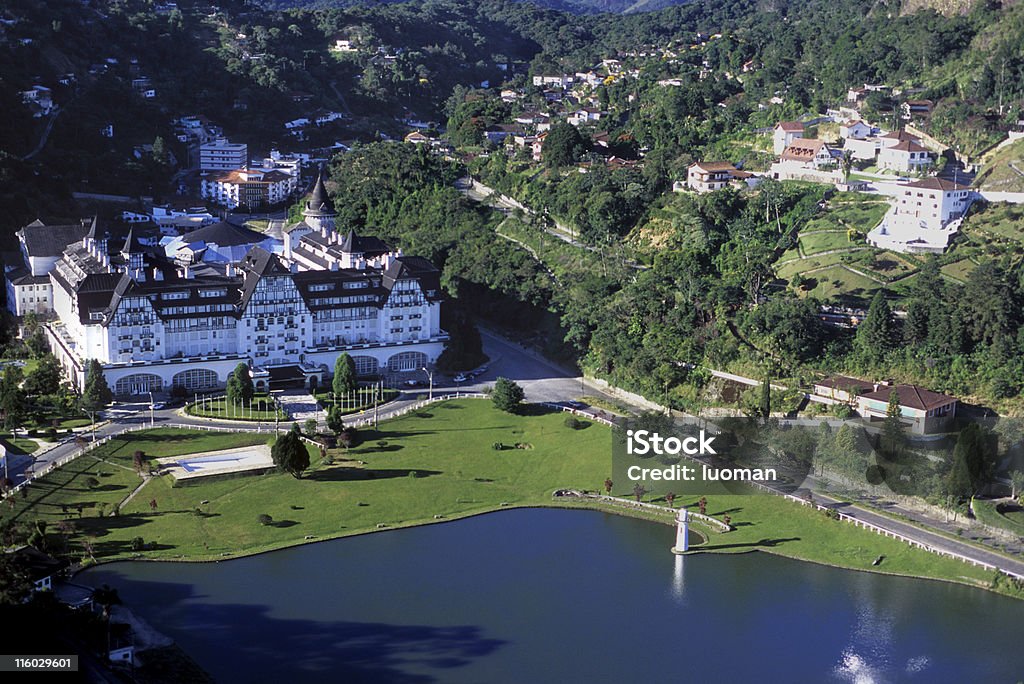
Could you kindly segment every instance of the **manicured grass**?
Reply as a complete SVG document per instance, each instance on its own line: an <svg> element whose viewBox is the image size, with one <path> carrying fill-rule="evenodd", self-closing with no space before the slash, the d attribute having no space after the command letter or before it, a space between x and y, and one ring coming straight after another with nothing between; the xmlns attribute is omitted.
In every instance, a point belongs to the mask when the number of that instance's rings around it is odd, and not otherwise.
<svg viewBox="0 0 1024 684"><path fill-rule="evenodd" d="M253 398L252 406L230 405L225 397L220 397L201 400L197 403L189 404L186 410L189 415L204 417L236 420L273 421L279 416L283 421L286 417L284 412L277 409L271 398L265 395L258 395Z"/></svg>
<svg viewBox="0 0 1024 684"><path fill-rule="evenodd" d="M844 254L840 253L819 255L786 263L777 269L776 273L780 277L790 279L798 273L804 273L825 267L840 264L842 261ZM808 272L807 277L814 277L814 274ZM790 253L787 251L785 256Z"/></svg>
<svg viewBox="0 0 1024 684"><path fill-rule="evenodd" d="M879 285L870 279L855 273L839 265L835 265L806 275L812 286L806 294L827 301L833 301L838 300L856 303L863 303L869 300Z"/></svg>
<svg viewBox="0 0 1024 684"><path fill-rule="evenodd" d="M582 505L551 500L555 488L598 489L611 470L609 429L596 423L578 431L565 426L563 413L533 411L531 415L512 415L496 411L488 400L452 400L380 425L379 431L362 431L363 444L349 451L331 450L332 463L324 463L310 446L312 468L300 479L279 473L202 482L175 488L169 476L151 479L117 517L96 517L97 503L117 504L141 481L131 468L131 453L140 448L152 457L219 449L267 439L268 435L243 435L163 429L136 433L114 441L95 456L82 457L33 488L28 499L16 497L14 514L24 522L37 515L54 523L63 518L58 504L86 502L85 518L76 521L80 531L95 536L95 553L102 559L132 557L131 540L141 536L149 546L141 555L147 558L215 559L252 553L301 543L308 538L321 539L459 517L511 506ZM990 574L831 519L809 508L766 494L710 496L707 511L716 517L731 515L734 532L712 533L701 551L730 553L758 550L845 567L954 580L986 586ZM99 470L101 486L89 491L82 481ZM614 493L628 496L627 483L620 483ZM695 505L696 497L679 498L677 504ZM258 523L261 513L273 517L270 525ZM879 555L885 557L881 567L870 566Z"/></svg>
<svg viewBox="0 0 1024 684"><path fill-rule="evenodd" d="M976 499L973 504L973 508L979 520L984 523L1016 534L1024 535L1024 508L1019 507L1004 513L998 512L996 502Z"/></svg>
<svg viewBox="0 0 1024 684"><path fill-rule="evenodd" d="M800 245L805 255L811 255L821 252L844 249L861 245L851 242L845 232L838 233L834 232L814 232L816 233L801 234L800 239Z"/></svg>
<svg viewBox="0 0 1024 684"><path fill-rule="evenodd" d="M0 506L0 519L27 522L40 519L52 525L66 518L62 506L75 513L72 519L85 530L96 532L100 540L109 535L111 525L124 528L119 519L100 519L98 505L103 504L110 510L143 481L134 468L133 453L140 449L151 459L174 455L206 452L267 442L273 435L211 432L165 428L151 430L123 435L34 481L24 496L19 493L9 500L15 507ZM83 518L79 521L76 510L80 504L83 508ZM90 477L98 480L91 488L87 485Z"/></svg>
<svg viewBox="0 0 1024 684"><path fill-rule="evenodd" d="M902 256L890 251L871 251L859 252L855 269L868 271L887 281L896 280L907 276L917 271L917 266L911 263Z"/></svg>
<svg viewBox="0 0 1024 684"><path fill-rule="evenodd" d="M943 266L939 269L942 273L959 281L965 281L970 274L977 266L975 262L969 259L963 259Z"/></svg>
<svg viewBox="0 0 1024 684"><path fill-rule="evenodd" d="M34 440L22 437L16 439L12 439L10 433L4 433L0 435L0 441L6 450L13 455L26 454L34 453L38 449L38 445ZM19 434L24 435L25 431L20 431Z"/></svg>
<svg viewBox="0 0 1024 684"><path fill-rule="evenodd" d="M993 573L960 561L931 554L898 541L856 527L851 523L832 520L823 513L776 496L764 494L745 495L716 495L708 498L708 513L719 519L725 514L730 515L735 530L724 534L710 533L707 544L696 548L700 552L735 553L761 549L784 556L825 563L842 567L959 581L987 587ZM677 498L676 504L695 508L698 497ZM879 566L872 566L872 562L880 556L885 556Z"/></svg>
<svg viewBox="0 0 1024 684"><path fill-rule="evenodd" d="M978 212L973 210L966 221L966 232L971 235L979 234L990 239L999 238L1017 243L1024 242L1024 206L1018 204L1000 203L990 203Z"/></svg>
<svg viewBox="0 0 1024 684"><path fill-rule="evenodd" d="M343 415L359 412L374 406L374 399L375 387L361 387L355 392L346 396L338 396L336 400L330 391L317 392L315 396L322 409L326 410L335 405L340 407ZM378 405L391 401L398 397L400 393L398 390L385 388L378 395Z"/></svg>

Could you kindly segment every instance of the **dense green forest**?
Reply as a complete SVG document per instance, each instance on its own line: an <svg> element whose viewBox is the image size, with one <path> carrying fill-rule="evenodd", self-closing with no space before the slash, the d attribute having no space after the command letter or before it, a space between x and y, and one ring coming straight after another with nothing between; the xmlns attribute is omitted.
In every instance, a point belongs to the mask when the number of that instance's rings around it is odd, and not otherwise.
<svg viewBox="0 0 1024 684"><path fill-rule="evenodd" d="M934 277L935 264L923 267L914 287L895 300L907 313L857 335L823 326L815 314L818 302L775 273L778 260L827 201L820 186L767 183L757 192L696 198L675 197L667 191L694 158L723 158L755 167L766 162L754 133L778 120L839 105L852 85L885 82L937 101L932 132L980 149L1019 117L1024 89L1024 6L981 1L965 14L943 16L929 9L908 13L897 0L712 0L627 15L570 13L530 3L490 0L383 3L290 3L287 9L226 0L217 6L184 0L168 11L147 0L97 2L12 0L6 4L0 56L0 94L9 118L0 135L0 208L5 218L4 237L40 214L74 215L73 189L167 197L175 168L166 155L134 154L137 146L174 140L171 120L201 112L256 150L287 144L282 122L320 108L346 111L345 120L313 131L310 145L404 135L407 117L447 125L451 141L474 157L468 169L547 215L569 224L589 249L547 244L531 217L499 218L468 203L451 185L466 169L403 146L367 144L335 160L333 175L342 224L375 232L436 261L443 269L445 286L465 310L487 311L510 325L538 330L549 350L633 389L685 406L707 400L702 365L796 378L815 370L835 370L918 381L931 387L1002 402L1018 396L1023 385L1020 263L1010 252L985 254L984 263L959 282ZM545 163L492 152L481 130L544 101L528 84L532 74L591 69L599 60L647 47L676 55L644 61L637 77L601 83L595 95L606 110L607 151L596 150L588 132L556 126ZM32 118L17 94L37 82L53 84L70 71L76 78L54 90L61 114L50 121ZM159 96L146 101L130 88L135 76L149 76ZM504 102L496 92L503 83L526 91L522 101ZM541 247L539 260L495 230ZM883 119L893 102L869 101L869 112ZM336 38L348 39L359 49L340 53L329 50ZM608 153L643 165L604 166ZM645 237L654 221L663 227L656 246ZM658 87L664 78L679 79L679 87Z"/></svg>

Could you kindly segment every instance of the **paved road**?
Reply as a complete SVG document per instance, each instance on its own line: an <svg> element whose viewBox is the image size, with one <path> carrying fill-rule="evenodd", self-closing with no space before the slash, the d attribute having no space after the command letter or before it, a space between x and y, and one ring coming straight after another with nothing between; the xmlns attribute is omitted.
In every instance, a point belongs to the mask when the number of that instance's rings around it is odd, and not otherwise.
<svg viewBox="0 0 1024 684"><path fill-rule="evenodd" d="M1024 576L1024 561L1009 557L956 540L950 539L942 535L892 517L869 510L857 505L841 501L815 491L814 498L817 502L828 505L851 517L870 523L924 543L939 549L955 553L988 563L1014 573ZM895 513L896 507L891 507Z"/></svg>
<svg viewBox="0 0 1024 684"><path fill-rule="evenodd" d="M481 330L484 348L490 359L487 372L468 383L455 383L453 379L438 373L434 373L434 393L438 394L456 390L480 391L502 376L515 380L524 388L527 400L533 402L564 402L597 395L610 399L610 395L583 381L580 376L521 346L486 330ZM820 487L812 478L803 484L813 492L815 500L835 507L848 515L938 548L956 553L1024 575L1024 560L1012 558L959 541L863 507L837 500L821 492ZM110 421L97 427L96 435L100 437L120 432L129 426L151 423L156 426L170 424L229 425L240 430L273 430L273 422L255 425L201 419L185 416L174 408L150 412L148 402L118 404L107 413ZM428 388L403 391L398 399L380 408L379 416L382 420L427 396ZM72 441L59 445L36 458L35 469L40 469L53 460L74 452L79 447ZM24 479L24 472L32 463L31 457L12 457L10 467L13 480L17 483ZM887 508L893 512L920 519L921 515L911 511L898 510L894 505ZM928 520L928 524L943 527L939 522Z"/></svg>

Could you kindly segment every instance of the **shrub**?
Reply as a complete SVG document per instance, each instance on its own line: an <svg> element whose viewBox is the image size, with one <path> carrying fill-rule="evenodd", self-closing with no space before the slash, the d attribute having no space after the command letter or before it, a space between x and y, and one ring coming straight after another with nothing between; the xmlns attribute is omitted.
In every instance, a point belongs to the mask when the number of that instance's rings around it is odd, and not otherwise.
<svg viewBox="0 0 1024 684"><path fill-rule="evenodd" d="M578 419L574 416L569 416L565 417L564 424L565 426L573 430L579 430L584 428L589 424L586 422Z"/></svg>
<svg viewBox="0 0 1024 684"><path fill-rule="evenodd" d="M47 431L47 439L50 441L56 441L58 437L58 433L56 427L50 427Z"/></svg>
<svg viewBox="0 0 1024 684"><path fill-rule="evenodd" d="M140 536L136 536L131 540L130 545L131 550L137 552L144 550L145 546L144 539Z"/></svg>
<svg viewBox="0 0 1024 684"><path fill-rule="evenodd" d="M265 526L269 525L273 522L273 518L268 514L262 513L257 516L258 524Z"/></svg>
<svg viewBox="0 0 1024 684"><path fill-rule="evenodd" d="M504 447L502 443L500 442L494 442L492 445L492 449L498 451L502 450Z"/></svg>

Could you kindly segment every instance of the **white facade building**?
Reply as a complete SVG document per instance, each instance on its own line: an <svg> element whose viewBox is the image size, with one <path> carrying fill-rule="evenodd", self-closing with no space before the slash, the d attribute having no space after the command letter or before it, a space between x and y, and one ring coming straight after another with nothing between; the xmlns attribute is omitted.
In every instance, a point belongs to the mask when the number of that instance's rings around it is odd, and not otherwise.
<svg viewBox="0 0 1024 684"><path fill-rule="evenodd" d="M351 354L361 375L417 370L435 362L448 336L440 327L440 272L426 260L393 251L376 239L349 235L340 241L333 228L334 209L320 180L303 211L305 219L291 230L293 253L282 258L258 246L250 249L238 264L226 264L221 271L176 265L157 249L147 248L131 235L113 252L94 232L68 247L50 275L60 322L47 327L52 349L77 386L82 386L88 359L98 359L115 394L128 397L178 386L190 392L221 387L240 361L252 365L258 390L289 381L309 386L324 382L341 352ZM315 260L318 246L333 259Z"/></svg>
<svg viewBox="0 0 1024 684"><path fill-rule="evenodd" d="M867 242L880 248L903 252L943 252L948 245L950 238L955 235L973 198L968 187L944 179L928 178L903 186L895 196L895 203L876 228L869 233Z"/></svg>
<svg viewBox="0 0 1024 684"><path fill-rule="evenodd" d="M202 197L233 210L241 206L252 209L278 204L285 201L297 187L297 176L280 170L250 169L241 168L225 173L209 173L202 176L200 188Z"/></svg>
<svg viewBox="0 0 1024 684"><path fill-rule="evenodd" d="M200 168L201 172L216 171L231 171L237 169L245 168L248 163L248 146L243 143L232 143L225 138L221 138L200 145Z"/></svg>
<svg viewBox="0 0 1024 684"><path fill-rule="evenodd" d="M777 123L773 131L773 153L780 156L786 149L792 145L794 140L803 137L804 130L804 126L801 122L786 121Z"/></svg>
<svg viewBox="0 0 1024 684"><path fill-rule="evenodd" d="M5 281L8 310L17 317L31 312L41 316L53 312L53 292L49 277L50 272L61 257L66 246L74 241L82 239L95 225L96 219L92 218L68 225L37 220L24 227L16 233L19 243L21 263L7 264L5 268Z"/></svg>

